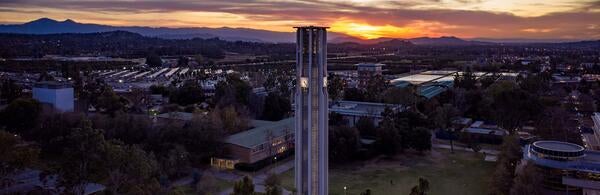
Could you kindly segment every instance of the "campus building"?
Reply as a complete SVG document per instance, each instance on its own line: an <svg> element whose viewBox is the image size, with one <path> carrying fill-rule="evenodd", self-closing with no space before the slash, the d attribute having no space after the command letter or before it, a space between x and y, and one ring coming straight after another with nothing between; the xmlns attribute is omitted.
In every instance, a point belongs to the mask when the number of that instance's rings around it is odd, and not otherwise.
<svg viewBox="0 0 600 195"><path fill-rule="evenodd" d="M358 82L359 80L358 87L361 88L365 88L367 84L368 81L373 77L378 75L382 75L382 68L385 64L377 63L358 63L360 64L357 64Z"/></svg>
<svg viewBox="0 0 600 195"><path fill-rule="evenodd" d="M600 152L597 151L587 150L583 147L576 144L556 141L538 141L531 144L526 145L523 151L523 158L529 162L534 163L543 176L543 180L544 194L596 194L600 193Z"/></svg>
<svg viewBox="0 0 600 195"><path fill-rule="evenodd" d="M332 103L329 110L331 113L335 113L341 115L346 124L350 126L355 126L360 118L366 118L370 119L373 123L376 127L383 118L382 113L387 108L391 109L395 111L401 111L405 109L404 107L399 105L389 104L370 102L346 101L337 101L334 103Z"/></svg>
<svg viewBox="0 0 600 195"><path fill-rule="evenodd" d="M326 27L305 26L307 27L296 27L297 31L296 68L296 77L298 82L295 93L295 164L296 188L298 194L309 195L323 195L328 194L328 113L327 74L327 44Z"/></svg>
<svg viewBox="0 0 600 195"><path fill-rule="evenodd" d="M594 125L590 128L586 127L581 127L582 137L584 142L584 146L589 149L594 150L600 150L600 113L598 112L594 112L591 116L592 121Z"/></svg>
<svg viewBox="0 0 600 195"><path fill-rule="evenodd" d="M294 118L289 118L278 121L268 121L256 120L252 121L253 128L246 131L243 131L229 136L224 140L225 144L224 148L228 155L226 157L214 158L211 159L212 166L223 169L232 169L236 168L244 170L255 170L273 162L280 160L292 153L294 146Z"/></svg>
<svg viewBox="0 0 600 195"><path fill-rule="evenodd" d="M33 85L32 94L33 98L42 103L50 104L55 109L61 112L70 112L74 111L74 92L73 88L70 84L66 83L57 82L51 81L47 81L43 82L39 82Z"/></svg>

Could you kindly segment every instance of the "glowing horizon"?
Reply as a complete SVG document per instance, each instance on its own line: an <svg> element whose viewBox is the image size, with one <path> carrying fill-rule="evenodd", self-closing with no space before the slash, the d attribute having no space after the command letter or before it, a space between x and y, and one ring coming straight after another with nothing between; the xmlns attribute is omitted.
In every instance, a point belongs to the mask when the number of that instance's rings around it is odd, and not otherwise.
<svg viewBox="0 0 600 195"><path fill-rule="evenodd" d="M592 0L490 0L484 1L446 0L424 0L428 2L411 0L250 0L246 2L215 0L205 0L201 2L182 0L173 0L168 2L149 0L108 0L104 1L90 0L30 0L26 1L9 0L0 3L0 23L21 23L45 17L59 20L72 19L78 22L123 26L178 27L209 27L214 28L223 27L260 29L284 32L291 32L293 26L312 24L330 26L330 31L346 34L364 39L372 39L384 37L395 38L406 38L428 36L455 36L465 38L483 37L490 38L583 39L600 39L600 2Z"/></svg>

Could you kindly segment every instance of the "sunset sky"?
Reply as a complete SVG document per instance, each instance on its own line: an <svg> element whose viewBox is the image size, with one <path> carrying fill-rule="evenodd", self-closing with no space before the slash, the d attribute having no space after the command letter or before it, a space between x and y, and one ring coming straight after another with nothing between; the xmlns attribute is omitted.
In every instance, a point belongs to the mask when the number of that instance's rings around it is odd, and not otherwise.
<svg viewBox="0 0 600 195"><path fill-rule="evenodd" d="M529 38L552 39L600 39L600 0L396 0L266 0L147 0L0 0L0 23L10 24L21 23L44 17L60 20L69 19L84 23L94 23L124 26L181 27L238 27L262 29L278 31L293 31L291 27L301 25L322 25L331 26L330 30L368 39L383 37L406 38L425 36L455 36L465 38L485 37L490 38Z"/></svg>

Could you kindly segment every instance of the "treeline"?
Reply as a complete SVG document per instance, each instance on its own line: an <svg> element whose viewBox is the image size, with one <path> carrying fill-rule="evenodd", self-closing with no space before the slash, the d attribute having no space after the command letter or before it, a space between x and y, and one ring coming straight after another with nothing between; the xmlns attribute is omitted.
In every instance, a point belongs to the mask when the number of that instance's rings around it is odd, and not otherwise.
<svg viewBox="0 0 600 195"><path fill-rule="evenodd" d="M43 109L40 103L31 99L16 99L0 112L0 162L2 175L9 175L24 168L32 168L42 170L46 176L56 175L58 179L57 187L65 187L65 193L81 194L82 187L90 183L99 183L105 185L111 194L164 194L171 190L170 181L190 174L193 165L207 164L210 157L221 154L224 131L232 120L226 110L215 109L209 115L195 114L192 121L183 125L169 123L165 124L153 123L148 116L127 114L119 112L113 116L97 114L87 116L81 113L56 113Z"/></svg>
<svg viewBox="0 0 600 195"><path fill-rule="evenodd" d="M129 61L68 61L46 60L7 60L5 61L0 61L0 71L13 72L41 72L62 70L66 67L72 67L82 71L87 71L103 69L114 69L121 68L125 66L131 66L136 63Z"/></svg>
<svg viewBox="0 0 600 195"><path fill-rule="evenodd" d="M0 57L4 58L27 57L42 57L46 55L81 56L105 56L131 58L144 58L150 53L162 56L193 55L200 55L212 59L223 59L227 52L258 55L265 55L272 60L294 60L296 47L294 43L270 43L235 41L227 41L216 38L204 39L200 38L186 39L164 39L153 37L146 37L139 34L125 31L114 31L110 32L90 33L72 33L40 35L0 33L0 39L3 43L0 47ZM394 40L370 45L352 43L328 44L328 50L333 53L343 53L353 51L369 53L384 53L397 50L410 51L413 45L408 41Z"/></svg>
<svg viewBox="0 0 600 195"><path fill-rule="evenodd" d="M123 31L108 32L80 34L70 34L29 35L19 34L0 34L0 39L4 41L0 48L0 56L4 58L9 58L25 56L30 57L41 57L45 55L53 55L76 56L83 55L100 56L124 57L129 58L134 57L138 58L145 57L149 52L153 52L159 55L193 55L200 54L207 58L216 59L223 59L225 52L248 53L260 55L266 54L273 55L282 55L282 53L292 53L296 50L294 44L275 44L251 42L232 42L221 40L217 38L207 39L196 38L187 40L176 40L147 37L134 33Z"/></svg>

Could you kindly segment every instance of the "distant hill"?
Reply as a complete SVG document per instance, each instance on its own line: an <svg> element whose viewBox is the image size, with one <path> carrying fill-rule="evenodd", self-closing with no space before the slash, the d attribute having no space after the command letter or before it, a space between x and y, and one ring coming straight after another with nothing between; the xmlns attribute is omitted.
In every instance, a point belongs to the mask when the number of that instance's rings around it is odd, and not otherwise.
<svg viewBox="0 0 600 195"><path fill-rule="evenodd" d="M116 31L124 31L136 33L144 36L168 39L185 39L200 38L204 39L217 38L228 41L264 42L279 43L291 43L295 41L295 33L291 32L280 32L264 30L244 28L231 28L227 27L217 28L197 27L199 28L181 28L126 26L115 26L96 24L79 23L69 19L63 21L59 21L47 18L42 18L33 21L21 24L16 24L0 25L0 33L35 34L83 33L92 33ZM328 32L328 41L331 43L343 43L350 42L364 44L375 44L392 40L399 40L408 41L416 45L445 45L458 46L481 45L491 45L499 43L522 44L558 42L569 42L569 40L539 39L501 39L483 38L463 39L451 36L433 37L423 37L406 39L386 38L369 39L369 40L362 39L341 33Z"/></svg>
<svg viewBox="0 0 600 195"><path fill-rule="evenodd" d="M59 21L47 18L43 18L21 24L0 25L0 33L37 34L81 33L90 33L116 31L126 31L140 34L144 36L171 39L184 39L201 38L205 39L218 37L223 40L232 41L267 42L295 42L295 33L291 32L277 32L273 31L244 28L231 28L227 27L217 28L208 28L204 27L194 28L171 28L161 27L157 28L151 27L127 26L116 26L93 24L79 23L73 20L68 19L64 21ZM475 43L454 37L443 37L437 38L421 37L423 38L407 39L406 40L418 45L433 45L437 44L446 45L467 45ZM331 43L335 43L352 42L364 44L374 44L391 40L395 38L382 38L365 40L340 33L332 32L328 32L328 38Z"/></svg>
<svg viewBox="0 0 600 195"><path fill-rule="evenodd" d="M204 39L200 38L188 39L165 39L161 38L144 36L139 34L126 31L108 31L110 32L87 33L32 34L0 33L0 38L3 42L0 46L0 57L10 58L23 56L30 57L40 57L46 55L79 56L106 56L129 57L145 57L149 52L153 52L159 55L195 55L200 54L207 58L218 59L223 57L225 51L239 53L248 53L260 55L286 55L295 52L295 46L290 43L275 44L271 43L251 42L234 42L222 40L216 38Z"/></svg>
<svg viewBox="0 0 600 195"><path fill-rule="evenodd" d="M69 19L64 21L59 21L47 18L43 18L22 24L0 25L0 33L38 34L78 33L90 33L116 31L125 31L137 33L146 36L170 39L215 38L217 37L223 40L234 41L269 42L295 42L295 34L291 32L281 32L243 28L231 28L227 27L217 28L209 28L205 27L193 28L172 28L160 27L156 28L152 27L126 26L111 26L107 25L79 23ZM338 37L347 36L339 33L329 33L330 40Z"/></svg>
<svg viewBox="0 0 600 195"><path fill-rule="evenodd" d="M478 45L486 45L495 44L489 42L475 41L465 40L455 37L448 36L436 37L424 37L404 39L388 38L381 38L364 40L362 39L346 36L348 37L339 37L330 41L335 42L354 42L364 44L373 44L386 42L394 40L398 40L407 41L412 43L416 45L453 45L457 46Z"/></svg>

